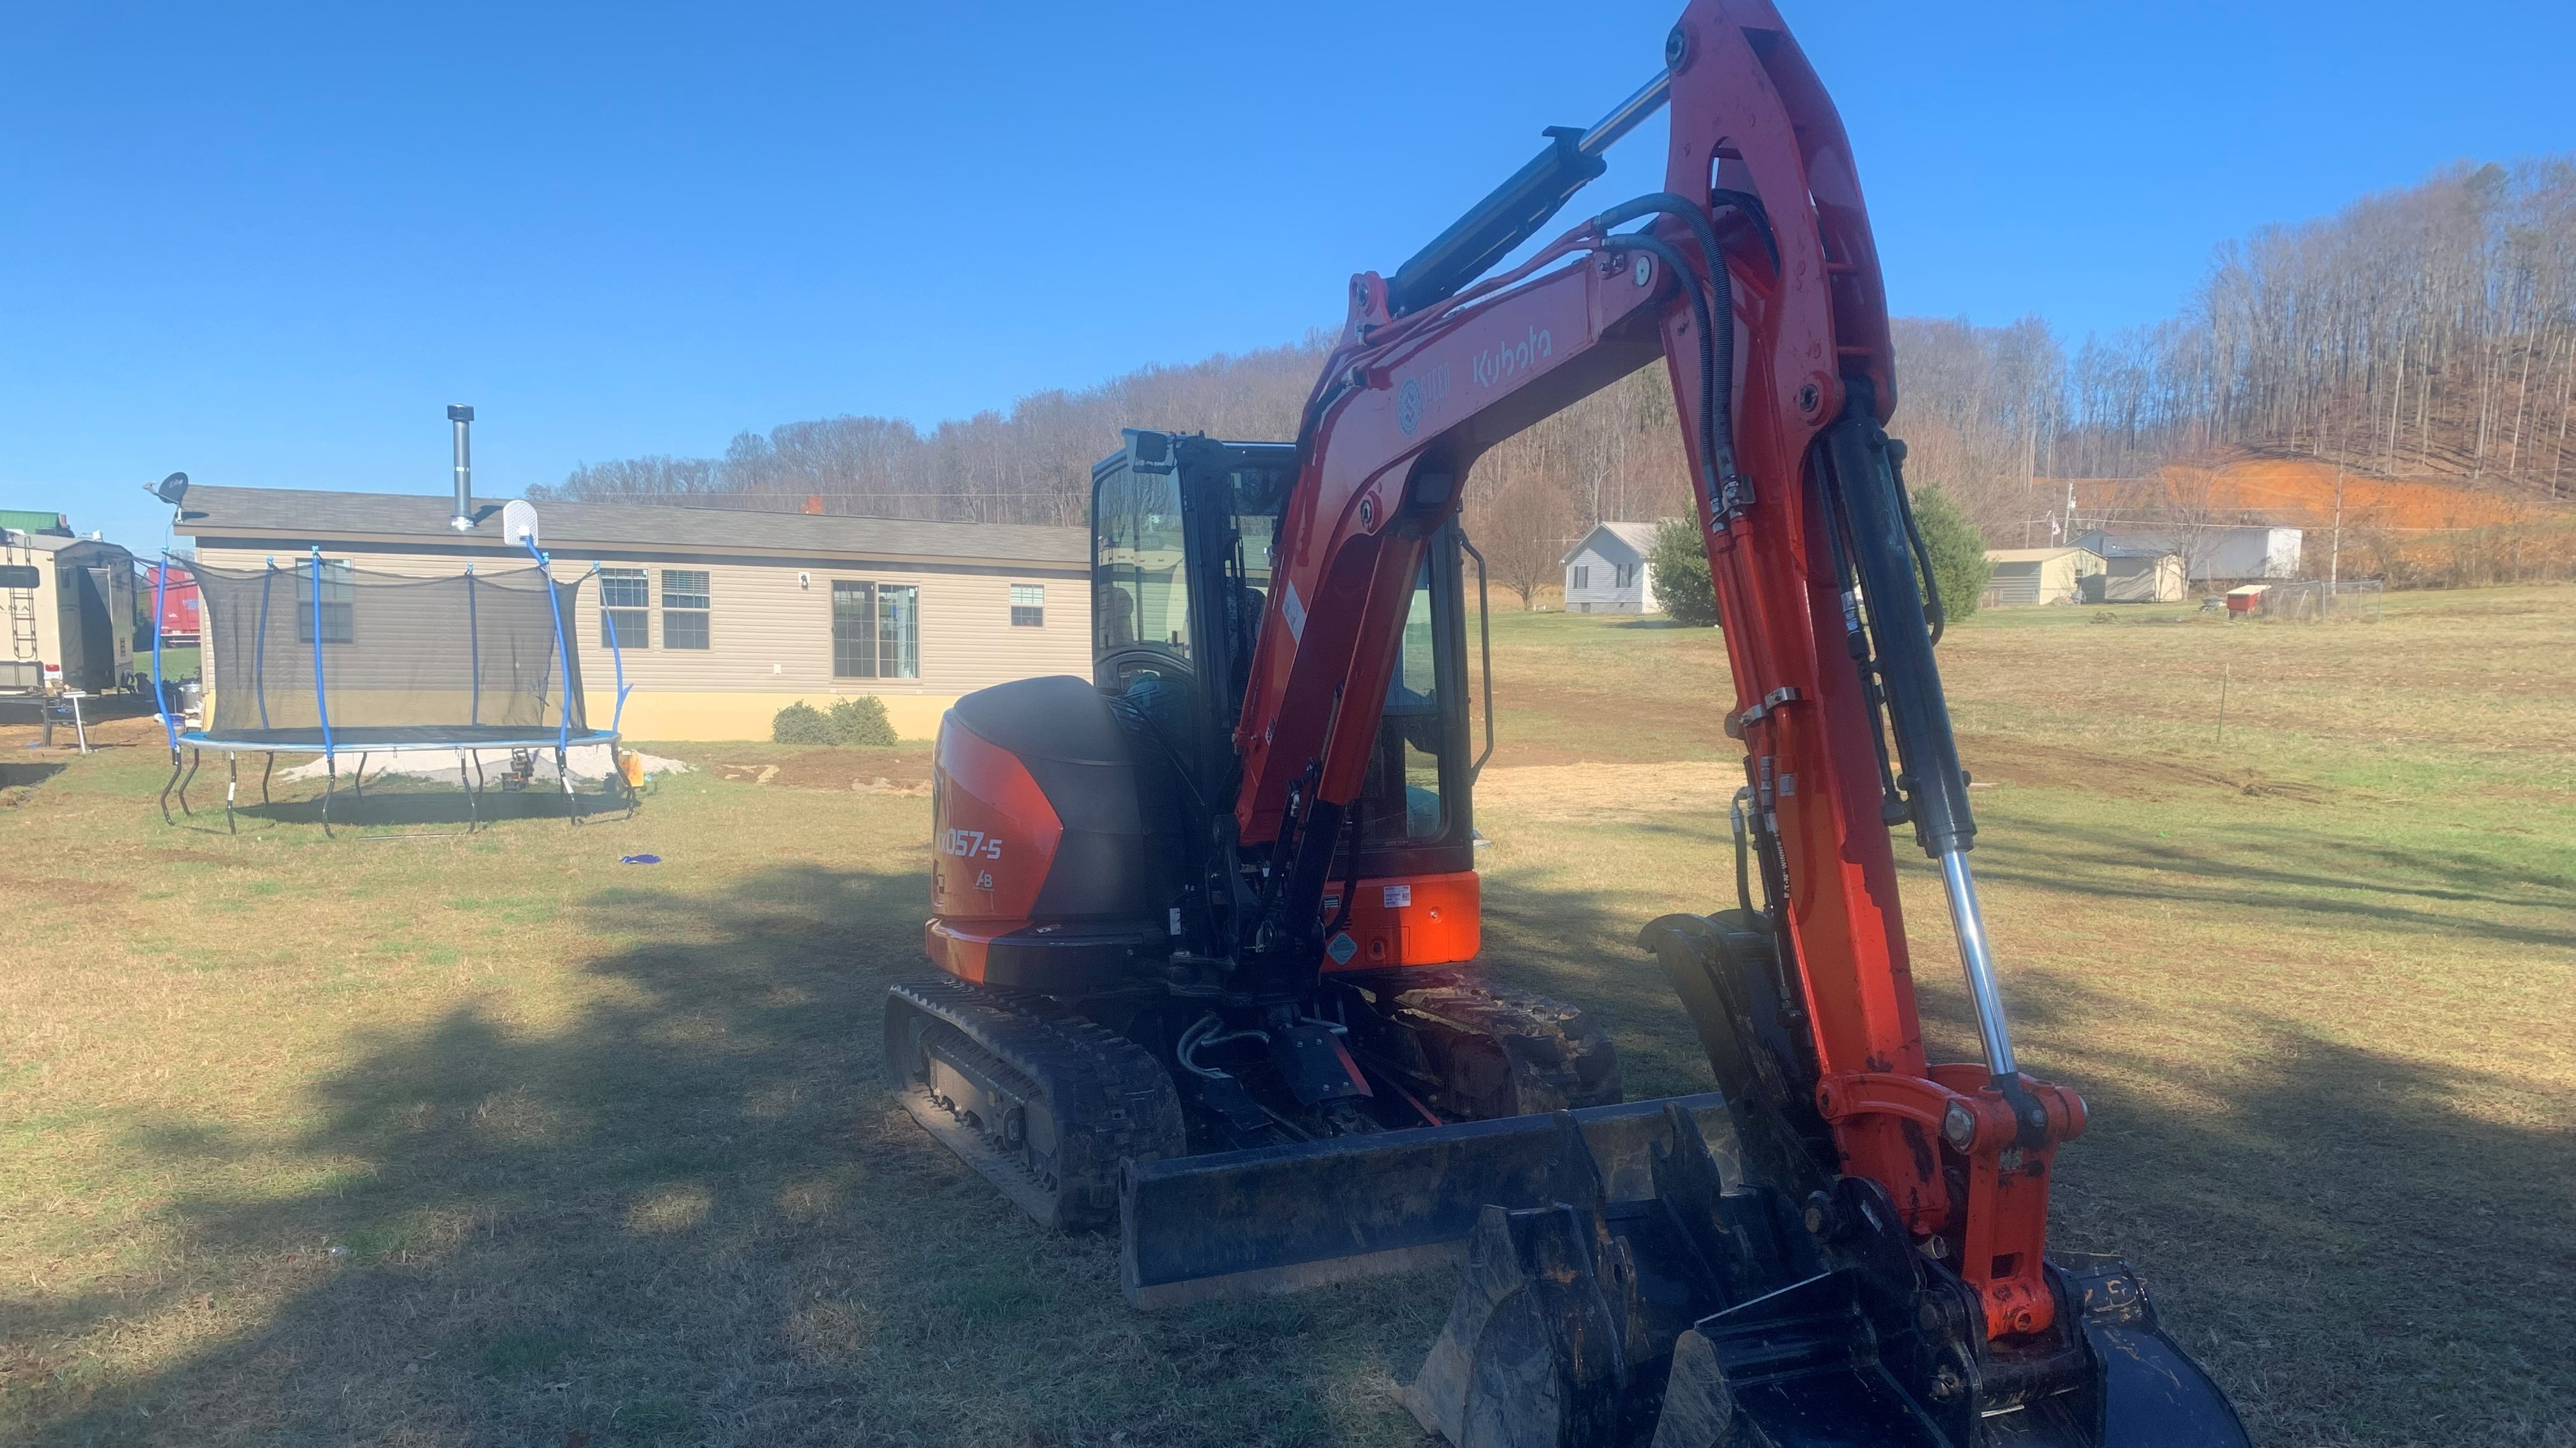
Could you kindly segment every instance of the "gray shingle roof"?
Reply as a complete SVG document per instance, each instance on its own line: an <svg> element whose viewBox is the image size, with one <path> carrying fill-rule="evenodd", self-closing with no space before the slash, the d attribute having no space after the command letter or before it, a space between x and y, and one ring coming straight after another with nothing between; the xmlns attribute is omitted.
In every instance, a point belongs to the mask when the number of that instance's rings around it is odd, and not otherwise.
<svg viewBox="0 0 2576 1448"><path fill-rule="evenodd" d="M643 504L554 502L536 504L542 545L550 552L595 548L688 550L1080 564L1088 559L1088 536L1083 528L901 520ZM277 540L416 539L424 544L509 546L499 527L500 500L476 498L480 527L463 538L448 527L453 502L449 496L201 486L187 492L176 531L196 538L239 537Z"/></svg>

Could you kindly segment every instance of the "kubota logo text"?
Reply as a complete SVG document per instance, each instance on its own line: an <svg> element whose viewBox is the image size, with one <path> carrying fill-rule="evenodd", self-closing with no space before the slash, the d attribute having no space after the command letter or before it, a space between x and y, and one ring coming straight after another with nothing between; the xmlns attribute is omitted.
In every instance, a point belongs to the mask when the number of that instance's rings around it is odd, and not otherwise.
<svg viewBox="0 0 2576 1448"><path fill-rule="evenodd" d="M1548 330L1531 327L1525 339L1481 351L1473 361L1472 371L1480 385L1490 388L1500 382L1533 371L1540 362L1552 357L1552 335Z"/></svg>

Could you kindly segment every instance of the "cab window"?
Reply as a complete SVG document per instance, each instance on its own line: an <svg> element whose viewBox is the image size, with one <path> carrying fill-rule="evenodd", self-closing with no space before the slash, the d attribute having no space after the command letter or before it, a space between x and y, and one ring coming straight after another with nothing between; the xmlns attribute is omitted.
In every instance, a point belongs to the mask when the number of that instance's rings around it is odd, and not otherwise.
<svg viewBox="0 0 2576 1448"><path fill-rule="evenodd" d="M1155 649L1185 661L1191 656L1182 513L1177 477L1171 473L1140 473L1122 465L1103 474L1097 483L1093 515L1095 555L1093 612L1096 650L1102 653L1125 649Z"/></svg>

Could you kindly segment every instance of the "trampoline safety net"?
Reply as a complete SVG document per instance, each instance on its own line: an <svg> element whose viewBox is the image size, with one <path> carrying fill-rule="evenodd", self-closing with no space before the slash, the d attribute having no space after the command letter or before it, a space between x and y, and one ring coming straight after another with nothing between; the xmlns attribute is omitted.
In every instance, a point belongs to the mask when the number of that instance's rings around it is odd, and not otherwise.
<svg viewBox="0 0 2576 1448"><path fill-rule="evenodd" d="M250 571L193 565L202 594L209 706L206 735L246 743L320 746L327 734L343 745L466 742L480 738L587 733L577 650L558 646L557 619L573 620L580 581L554 582L542 567L425 578L358 570L343 563L300 559Z"/></svg>

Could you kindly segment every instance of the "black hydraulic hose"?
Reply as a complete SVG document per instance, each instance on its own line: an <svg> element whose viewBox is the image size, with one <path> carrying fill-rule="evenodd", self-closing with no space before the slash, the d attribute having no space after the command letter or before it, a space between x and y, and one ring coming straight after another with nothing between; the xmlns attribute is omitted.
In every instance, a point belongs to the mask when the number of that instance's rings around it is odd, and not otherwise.
<svg viewBox="0 0 2576 1448"><path fill-rule="evenodd" d="M1732 390L1734 327L1732 283L1722 248L1704 209L1673 193L1651 193L1615 206L1592 219L1592 225L1606 231L1611 227L1654 214L1670 215L1683 221L1692 231L1708 269L1717 312L1727 320L1723 332L1711 337L1708 322L1709 309L1696 286L1690 287L1703 329L1703 441L1714 476L1710 481L1712 520L1740 489L1732 432ZM1716 404L1720 394L1726 398L1726 406ZM1761 228L1768 240L1767 224Z"/></svg>
<svg viewBox="0 0 2576 1448"><path fill-rule="evenodd" d="M1903 474L1903 464L1906 454L1905 444L1900 440L1890 438L1887 445L1901 518L1922 577L1924 595L1927 600L1931 642L1937 646L1943 635L1946 624L1946 612L1927 545L1919 529Z"/></svg>
<svg viewBox="0 0 2576 1448"><path fill-rule="evenodd" d="M1690 280L1689 268L1677 250L1649 233L1641 231L1607 237L1605 247L1613 252L1632 250L1654 254L1679 277L1692 309L1699 336L1701 387L1700 421L1704 476L1712 521L1718 517L1734 476L1731 437L1720 431L1719 414L1723 411L1715 375L1724 353L1715 340L1711 306L1701 289ZM1720 438L1727 438L1722 452Z"/></svg>

